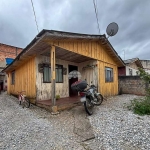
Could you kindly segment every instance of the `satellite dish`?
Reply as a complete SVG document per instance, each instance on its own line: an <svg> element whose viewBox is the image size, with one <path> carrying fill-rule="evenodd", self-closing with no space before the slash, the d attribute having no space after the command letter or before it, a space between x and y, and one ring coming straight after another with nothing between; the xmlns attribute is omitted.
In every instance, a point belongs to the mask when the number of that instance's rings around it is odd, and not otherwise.
<svg viewBox="0 0 150 150"><path fill-rule="evenodd" d="M109 36L113 36L118 32L118 28L119 28L117 23L113 22L114 23L110 23L107 27L106 31L108 35L109 38Z"/></svg>

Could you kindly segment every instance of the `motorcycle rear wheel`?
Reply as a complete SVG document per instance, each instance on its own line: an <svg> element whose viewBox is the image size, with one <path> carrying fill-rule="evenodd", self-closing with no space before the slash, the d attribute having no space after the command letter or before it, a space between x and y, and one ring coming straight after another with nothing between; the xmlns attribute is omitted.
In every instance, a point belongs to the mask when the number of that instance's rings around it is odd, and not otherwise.
<svg viewBox="0 0 150 150"><path fill-rule="evenodd" d="M84 103L85 111L86 111L88 115L92 115L93 113L93 108L94 106L91 102L89 98L86 98L86 101Z"/></svg>
<svg viewBox="0 0 150 150"><path fill-rule="evenodd" d="M97 98L97 102L95 102L95 105L98 106L103 102L103 96L100 94L98 94Z"/></svg>

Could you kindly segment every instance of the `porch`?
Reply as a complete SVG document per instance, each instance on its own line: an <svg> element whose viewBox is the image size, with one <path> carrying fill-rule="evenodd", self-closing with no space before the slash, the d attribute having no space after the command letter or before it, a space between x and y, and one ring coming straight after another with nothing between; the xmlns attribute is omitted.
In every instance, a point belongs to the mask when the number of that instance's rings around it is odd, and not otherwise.
<svg viewBox="0 0 150 150"><path fill-rule="evenodd" d="M79 105L83 104L80 102L80 98L79 96L75 96L73 97L69 97L61 98L57 100L56 99L56 104L59 112L60 111L65 109L69 109L78 105ZM45 110L49 110L51 111L53 105L51 100L44 100L40 101L37 101L36 104L38 106L47 109Z"/></svg>
<svg viewBox="0 0 150 150"><path fill-rule="evenodd" d="M86 79L89 84L93 83L98 87L98 71L97 60L98 59L94 58L95 53L93 53L94 45L97 50L97 41L99 41L99 38L92 38L87 37L87 39L83 38L79 38L76 34L73 38L62 38L62 35L58 35L54 38L52 34L48 34L37 41L32 47L26 54L31 55L35 54L35 59L36 73L35 71L36 79L36 90L35 95L36 93L36 99L35 103L39 106L47 109L52 110L52 108L56 107L60 110L76 105L79 101L79 97L71 97L78 94L71 91L71 84L79 79L84 80ZM75 70L81 74L81 78L75 77L73 76L70 78L69 74ZM56 96L62 97L58 100L56 100Z"/></svg>
<svg viewBox="0 0 150 150"><path fill-rule="evenodd" d="M79 79L84 80L86 79L89 84L93 83L94 84L98 84L98 73L97 60L90 57L84 56L83 54L79 54L74 52L69 49L71 48L66 48L66 49L59 46L49 45L50 46L39 53L41 54L36 56L36 60L37 72L36 71L37 77L36 81L37 90L36 95L37 93L37 100L36 102L37 106L43 107L53 112L53 108L57 107L58 111L70 108L80 104L80 98L76 96L79 94L77 92L73 92L70 85ZM81 74L81 78L78 78L78 76L69 78L69 73L70 73L75 70L79 72ZM51 70L49 74L44 70L46 68L51 68ZM55 100L57 95L61 97L59 100ZM43 82L45 77L46 75L47 81L48 82ZM48 99L49 100L44 100L44 99ZM71 97L74 96L76 97ZM66 98L61 98L64 97Z"/></svg>
<svg viewBox="0 0 150 150"><path fill-rule="evenodd" d="M124 66L124 62L122 60L115 51L112 46L107 39L105 35L95 35L72 33L59 31L49 30L42 30L24 49L15 59L12 63L2 71L8 74L8 94L14 94L19 90L26 91L26 96L31 99L34 104L38 101L47 100L51 99L52 103L52 108L57 108L56 101L56 97L67 97L72 96L71 90L71 86L70 86L75 78L74 70L77 70L76 76L78 75L78 71L82 75L81 80L86 80L88 84L93 84L97 86L99 92L105 96L118 94L118 67ZM106 67L111 69L111 77L109 74L109 78L113 78L112 83L105 82L106 75L105 71ZM70 75L72 72L72 77L70 80ZM69 66L73 66L72 68ZM12 84L12 80L14 84ZM78 80L78 78L75 79Z"/></svg>

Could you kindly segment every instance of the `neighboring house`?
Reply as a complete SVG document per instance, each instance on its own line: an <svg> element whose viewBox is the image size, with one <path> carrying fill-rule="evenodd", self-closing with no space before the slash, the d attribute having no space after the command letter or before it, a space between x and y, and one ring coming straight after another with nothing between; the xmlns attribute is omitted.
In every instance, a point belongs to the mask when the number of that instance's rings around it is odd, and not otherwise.
<svg viewBox="0 0 150 150"><path fill-rule="evenodd" d="M150 74L150 60L140 60L143 66L143 69Z"/></svg>
<svg viewBox="0 0 150 150"><path fill-rule="evenodd" d="M77 70L80 72L82 81L86 79L89 84L93 83L98 87L98 91L102 93L103 96L118 95L118 67L122 67L125 65L121 58L120 58L107 39L105 35L93 35L72 33L59 31L49 30L42 30L33 40L16 58L11 65L7 66L3 71L7 73L8 79L8 94L17 94L17 91L25 90L28 98L34 103L38 101L46 100L51 99L55 106L55 96L59 94L61 98L63 97L76 96L78 93L71 90L71 84L80 78L71 78L70 80L68 74L72 71Z"/></svg>
<svg viewBox="0 0 150 150"><path fill-rule="evenodd" d="M0 43L0 88L2 90L7 90L7 78L4 72L3 74L1 71L8 65L12 62L15 57L16 59L16 57L22 50L23 49L13 46L12 46L5 44Z"/></svg>
<svg viewBox="0 0 150 150"><path fill-rule="evenodd" d="M132 59L124 60L125 66L123 67L119 67L118 70L118 75L121 76L134 76L138 75L139 71L138 72L138 68L143 68L141 61L140 62L139 58L134 58Z"/></svg>

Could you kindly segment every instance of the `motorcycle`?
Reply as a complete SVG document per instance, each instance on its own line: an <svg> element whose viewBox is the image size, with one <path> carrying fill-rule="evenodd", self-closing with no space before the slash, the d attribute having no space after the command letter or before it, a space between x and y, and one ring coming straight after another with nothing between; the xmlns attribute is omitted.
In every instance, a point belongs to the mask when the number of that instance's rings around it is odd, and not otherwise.
<svg viewBox="0 0 150 150"><path fill-rule="evenodd" d="M98 94L96 86L92 84L93 85L88 85L86 81L78 81L74 83L71 86L71 87L73 90L77 90L79 92L81 99L80 97L80 101L84 103L84 107L86 112L87 112L88 115L92 115L93 113L93 108L96 104L96 106L100 105L103 101L103 97L99 92ZM87 86L89 86L88 90L87 88L86 90Z"/></svg>

